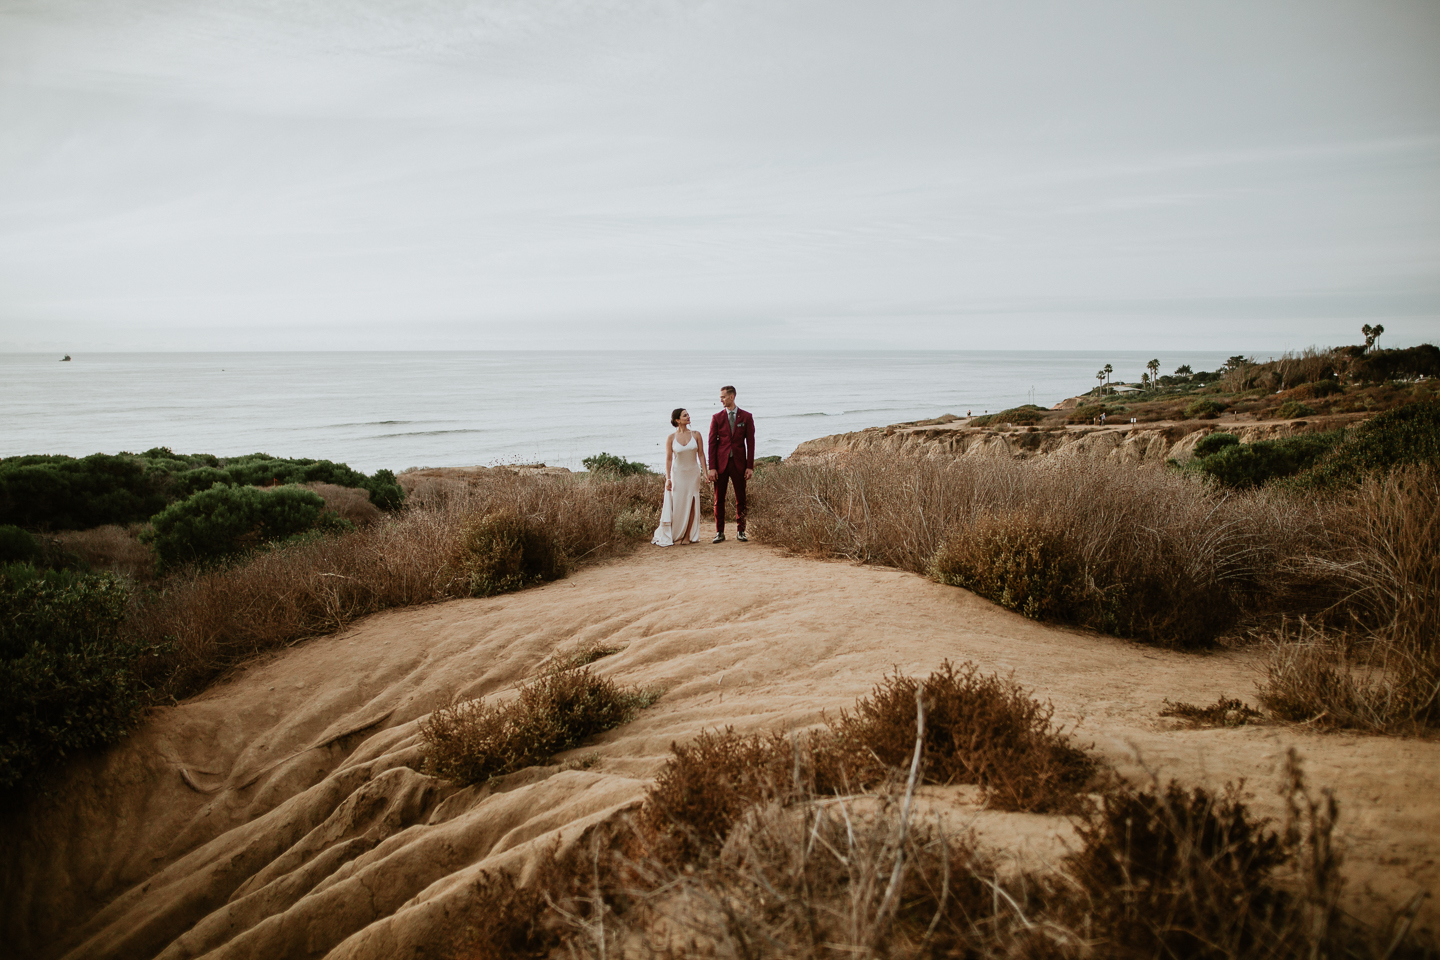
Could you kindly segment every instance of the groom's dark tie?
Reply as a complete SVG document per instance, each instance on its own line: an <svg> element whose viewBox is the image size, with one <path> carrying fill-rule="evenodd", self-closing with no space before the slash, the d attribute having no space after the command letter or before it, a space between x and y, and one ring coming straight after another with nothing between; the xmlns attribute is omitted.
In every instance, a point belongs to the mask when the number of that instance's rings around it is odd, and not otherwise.
<svg viewBox="0 0 1440 960"><path fill-rule="evenodd" d="M733 433L736 425L736 409L732 408L727 411L729 420L730 428Z"/></svg>

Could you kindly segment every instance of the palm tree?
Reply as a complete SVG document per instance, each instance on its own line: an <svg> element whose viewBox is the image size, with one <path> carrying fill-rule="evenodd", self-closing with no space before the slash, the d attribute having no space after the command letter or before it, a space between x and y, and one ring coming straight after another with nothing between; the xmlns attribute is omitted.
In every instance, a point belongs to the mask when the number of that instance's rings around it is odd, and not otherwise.
<svg viewBox="0 0 1440 960"><path fill-rule="evenodd" d="M1184 376L1188 378L1194 375L1192 369L1188 364L1178 366L1175 372L1175 376Z"/></svg>
<svg viewBox="0 0 1440 960"><path fill-rule="evenodd" d="M1097 380L1101 381L1101 391L1103 394L1103 389L1105 377L1105 371L1106 370L1102 369L1097 372L1096 377Z"/></svg>
<svg viewBox="0 0 1440 960"><path fill-rule="evenodd" d="M1384 331L1383 325L1378 325L1373 326L1366 324L1362 326L1362 332L1365 342L1364 346L1365 352L1369 352L1373 347L1377 339Z"/></svg>
<svg viewBox="0 0 1440 960"><path fill-rule="evenodd" d="M1110 377L1113 373L1113 366L1108 363L1104 367L1102 372L1105 374L1105 384L1108 389Z"/></svg>
<svg viewBox="0 0 1440 960"><path fill-rule="evenodd" d="M1149 382L1152 388L1158 388L1158 372L1160 364L1158 359L1153 359L1146 364L1149 375Z"/></svg>

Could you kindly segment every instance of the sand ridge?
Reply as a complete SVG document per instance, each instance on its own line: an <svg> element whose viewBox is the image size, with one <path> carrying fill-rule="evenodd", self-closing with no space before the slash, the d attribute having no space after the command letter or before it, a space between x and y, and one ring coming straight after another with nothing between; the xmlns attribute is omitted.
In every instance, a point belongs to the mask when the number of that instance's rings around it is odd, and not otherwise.
<svg viewBox="0 0 1440 960"><path fill-rule="evenodd" d="M672 742L727 725L742 731L801 728L849 706L889 670L926 674L946 658L1009 673L1055 705L1056 718L1129 776L1163 775L1213 785L1244 778L1257 808L1278 814L1275 786L1289 747L1300 751L1312 784L1332 786L1340 800L1352 909L1367 910L1440 887L1440 743L1319 733L1288 725L1189 731L1157 716L1165 698L1207 704L1223 693L1253 700L1259 665L1255 652L1181 654L1032 622L967 593L898 571L800 558L732 539L723 544L650 548L523 593L387 612L248 666L194 699L153 713L131 739L66 771L49 797L2 827L10 863L0 897L3 925L22 956L87 958L292 957L370 958L431 956L465 909L470 885L483 869L521 866L554 840L573 842L593 825L637 806ZM593 668L626 684L664 687L664 696L636 720L561 759L597 754L597 763L527 769L483 788L462 788L421 775L417 721L453 697L508 696L558 650L589 639L624 647ZM1069 830L1061 818L980 812L972 790L929 788L926 802L1016 857L1055 858ZM1431 899L1420 918L1433 927L1438 914Z"/></svg>

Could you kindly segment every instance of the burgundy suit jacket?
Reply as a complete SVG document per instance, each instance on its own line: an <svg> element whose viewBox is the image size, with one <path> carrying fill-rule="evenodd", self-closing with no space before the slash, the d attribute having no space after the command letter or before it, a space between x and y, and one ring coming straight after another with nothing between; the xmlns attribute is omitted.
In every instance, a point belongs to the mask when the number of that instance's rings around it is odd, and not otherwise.
<svg viewBox="0 0 1440 960"><path fill-rule="evenodd" d="M737 408L736 425L732 433L727 410L723 408L712 417L709 432L708 460L710 468L723 473L732 459L741 465L742 469L753 469L755 449L755 430L753 417L745 410Z"/></svg>

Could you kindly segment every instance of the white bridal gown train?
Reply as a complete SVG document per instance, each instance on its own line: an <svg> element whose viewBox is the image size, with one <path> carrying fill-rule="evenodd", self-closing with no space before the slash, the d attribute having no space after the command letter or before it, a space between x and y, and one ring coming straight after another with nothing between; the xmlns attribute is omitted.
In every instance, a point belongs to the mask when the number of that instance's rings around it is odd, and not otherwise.
<svg viewBox="0 0 1440 960"><path fill-rule="evenodd" d="M700 489L702 470L697 433L693 432L687 444L681 445L678 441L673 444L671 475L671 489L664 493L660 523L652 540L654 545L669 546L679 542L696 542L700 539L702 522L701 517Z"/></svg>

